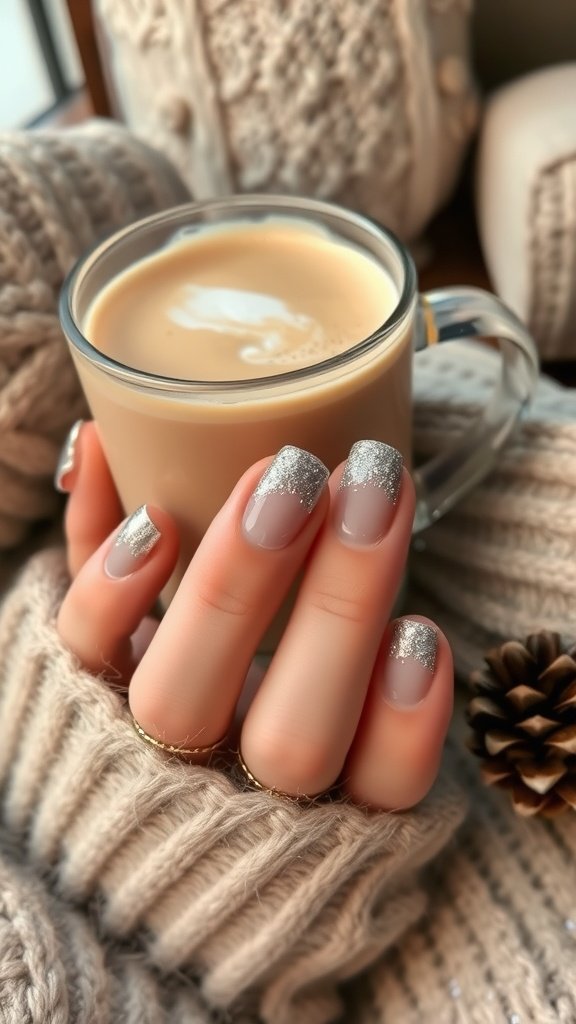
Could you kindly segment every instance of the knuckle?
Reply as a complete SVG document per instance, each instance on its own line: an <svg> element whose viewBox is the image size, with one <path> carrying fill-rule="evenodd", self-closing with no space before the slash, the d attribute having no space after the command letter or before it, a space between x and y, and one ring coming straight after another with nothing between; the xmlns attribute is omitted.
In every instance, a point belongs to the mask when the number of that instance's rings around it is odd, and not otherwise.
<svg viewBox="0 0 576 1024"><path fill-rule="evenodd" d="M233 617L238 617L247 616L250 611L249 605L245 599L231 591L219 585L208 585L204 584L197 592L197 600L201 607L209 611Z"/></svg>
<svg viewBox="0 0 576 1024"><path fill-rule="evenodd" d="M365 589L357 583L348 579L333 576L326 578L321 584L317 585L311 597L312 606L332 617L342 620L358 623L365 621L367 606Z"/></svg>
<svg viewBox="0 0 576 1024"><path fill-rule="evenodd" d="M313 794L326 788L332 784L337 773L331 770L331 753L323 744L313 737L293 736L275 731L263 731L253 738L244 750L244 738L242 746L243 753L247 766L257 780L267 787L294 794Z"/></svg>
<svg viewBox="0 0 576 1024"><path fill-rule="evenodd" d="M112 618L112 624L119 628L121 624L117 616L110 617L107 602L94 600L94 592L91 586L86 585L79 577L72 584L68 592L65 604L68 618L82 625L82 633L97 639L108 626L110 618Z"/></svg>

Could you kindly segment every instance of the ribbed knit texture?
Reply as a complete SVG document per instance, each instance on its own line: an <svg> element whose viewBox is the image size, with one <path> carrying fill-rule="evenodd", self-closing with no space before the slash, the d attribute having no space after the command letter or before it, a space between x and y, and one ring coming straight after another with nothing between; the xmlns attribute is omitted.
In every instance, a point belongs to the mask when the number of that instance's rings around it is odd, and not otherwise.
<svg viewBox="0 0 576 1024"><path fill-rule="evenodd" d="M92 122L83 127L57 132L17 133L0 136L0 548L8 548L22 539L33 522L51 515L60 506L51 481L60 447L70 425L86 408L62 338L57 315L58 293L66 272L84 249L114 229L187 197L186 190L166 160L132 137L123 127L106 122Z"/></svg>
<svg viewBox="0 0 576 1024"><path fill-rule="evenodd" d="M94 926L87 917L50 893L45 883L29 869L17 865L18 851L7 835L0 833L0 1015L1 1024L107 1024L111 1021L134 1024L214 1024L217 1016L203 1003L194 984L171 986L147 965L142 954L137 951L103 944ZM233 1024L248 1024L248 1018L238 1015Z"/></svg>
<svg viewBox="0 0 576 1024"><path fill-rule="evenodd" d="M471 801L468 817L454 844L435 861L425 879L431 897L427 915L383 962L354 986L359 1005L350 1010L349 1024L572 1024L576 1021L576 816L570 813L553 822L516 819L504 794L481 786L476 762L463 748L462 727L463 711L460 707L449 756L452 771L465 787Z"/></svg>
<svg viewBox="0 0 576 1024"><path fill-rule="evenodd" d="M374 815L340 801L303 808L256 791L241 791L222 773L169 760L140 741L131 726L122 700L104 683L82 672L58 641L52 620L67 581L61 553L37 554L7 598L0 621L0 819L37 867L50 870L60 893L70 901L91 902L100 927L107 936L136 941L151 967L199 976L202 994L214 1008L253 1005L267 1024L322 1024L337 1018L340 1004L334 985L373 961L423 913L425 898L413 879L416 870L445 844L462 818L464 804L455 785L445 780L415 813Z"/></svg>
<svg viewBox="0 0 576 1024"><path fill-rule="evenodd" d="M576 632L576 393L542 377L533 402L490 476L454 509L418 539L412 565L412 580L427 596L426 606L449 635L462 674L479 665L486 647L502 638L521 637L540 627L557 630L569 637ZM455 342L448 347L427 351L416 357L415 443L420 454L431 454L449 445L474 419L485 406L500 367L499 358L483 347Z"/></svg>
<svg viewBox="0 0 576 1024"><path fill-rule="evenodd" d="M533 189L530 217L531 231L531 273L529 323L543 356L548 359L574 358L576 354L575 340L576 304L576 152L572 151L564 159L556 160L542 172Z"/></svg>
<svg viewBox="0 0 576 1024"><path fill-rule="evenodd" d="M404 238L413 239L450 192L479 114L468 57L469 2L462 0L333 0L329 3L267 0L160 0L135 4L132 0L96 0L95 9L103 45L102 51L123 116L135 131L170 155L196 196L203 198L238 191L286 192L331 198L379 219Z"/></svg>

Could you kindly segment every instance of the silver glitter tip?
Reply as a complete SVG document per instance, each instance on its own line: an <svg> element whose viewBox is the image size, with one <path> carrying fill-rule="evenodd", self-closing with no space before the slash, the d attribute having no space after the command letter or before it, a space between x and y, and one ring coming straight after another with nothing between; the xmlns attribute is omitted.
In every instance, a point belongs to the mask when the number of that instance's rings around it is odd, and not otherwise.
<svg viewBox="0 0 576 1024"><path fill-rule="evenodd" d="M309 513L313 510L329 476L329 471L319 459L305 450L292 446L285 446L279 452L261 478L254 492L254 497L259 498L271 493L287 493L297 495Z"/></svg>
<svg viewBox="0 0 576 1024"><path fill-rule="evenodd" d="M403 460L401 453L391 446L379 441L369 440L362 440L355 443L350 452L340 483L340 489L370 485L382 489L391 503L396 504L398 497L402 478Z"/></svg>
<svg viewBox="0 0 576 1024"><path fill-rule="evenodd" d="M154 547L161 536L160 532L152 521L148 514L146 505L142 505L127 519L116 537L114 546L127 545L133 558L137 558L148 554Z"/></svg>
<svg viewBox="0 0 576 1024"><path fill-rule="evenodd" d="M83 425L83 420L79 419L72 426L67 436L60 453L54 477L54 487L61 493L68 493L64 484L65 477L74 469L76 447L80 431Z"/></svg>
<svg viewBox="0 0 576 1024"><path fill-rule="evenodd" d="M437 647L437 633L434 628L424 623L408 619L400 619L395 624L390 649L390 656L396 659L402 660L410 658L417 661L431 672L435 670Z"/></svg>

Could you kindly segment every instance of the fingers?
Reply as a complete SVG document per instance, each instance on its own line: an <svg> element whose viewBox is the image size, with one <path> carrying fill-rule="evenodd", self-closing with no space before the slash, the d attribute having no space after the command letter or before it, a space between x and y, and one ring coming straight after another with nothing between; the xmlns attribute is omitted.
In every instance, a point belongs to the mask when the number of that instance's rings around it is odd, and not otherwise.
<svg viewBox="0 0 576 1024"><path fill-rule="evenodd" d="M163 742L187 748L212 745L226 735L252 658L259 642L306 557L328 510L327 470L313 455L296 448L286 447L272 460L264 460L247 471L207 532L194 557L153 641L133 676L129 696L132 713L145 732Z"/></svg>
<svg viewBox="0 0 576 1024"><path fill-rule="evenodd" d="M129 678L133 668L154 633L155 626L143 621L175 567L178 551L178 539L175 525L165 511L144 505L114 531L81 566L60 608L57 627L63 641L89 671L114 677ZM93 541L101 524L94 522Z"/></svg>
<svg viewBox="0 0 576 1024"><path fill-rule="evenodd" d="M343 788L354 800L372 807L395 810L411 807L423 799L435 780L453 706L453 667L451 651L446 638L430 620L416 615L391 623L384 637L355 739L347 759L343 775Z"/></svg>
<svg viewBox="0 0 576 1024"><path fill-rule="evenodd" d="M89 670L132 677L128 696L133 715L146 734L162 742L183 748L210 746L231 733L231 724L255 650L299 572L303 578L286 632L262 682L243 693L243 710L248 705L240 736L241 755L250 773L267 788L295 795L320 793L340 779L351 798L371 807L393 809L411 806L425 795L435 776L452 704L452 662L446 640L433 625L416 617L387 626L405 567L415 504L414 489L397 451L377 442L360 442L332 478L313 455L290 447L248 470L206 534L163 621L156 627L144 618L174 569L178 545L174 523L162 510L145 506L105 538L103 528L118 516L118 502L94 428L88 424L81 429L72 468L65 471L64 483L72 492L67 529L77 576L62 606L57 624L63 639ZM97 511L94 494L105 496Z"/></svg>
<svg viewBox="0 0 576 1024"><path fill-rule="evenodd" d="M68 567L73 579L85 563L122 519L123 514L94 423L78 421L71 430L63 448L55 478L55 484L58 489L70 495L67 505L65 521Z"/></svg>
<svg viewBox="0 0 576 1024"><path fill-rule="evenodd" d="M402 579L411 533L415 501L413 485L397 450L378 442L361 442L353 447L345 468L334 474L331 483L333 505L307 569L291 619L263 682L247 714L241 738L242 759L253 774L264 786L291 794L316 794L331 786L340 774L359 722L382 635Z"/></svg>

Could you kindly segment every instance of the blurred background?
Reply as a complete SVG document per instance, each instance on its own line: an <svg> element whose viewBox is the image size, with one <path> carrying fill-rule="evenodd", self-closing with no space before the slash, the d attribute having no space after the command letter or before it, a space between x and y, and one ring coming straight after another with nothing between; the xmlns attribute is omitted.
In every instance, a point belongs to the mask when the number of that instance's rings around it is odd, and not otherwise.
<svg viewBox="0 0 576 1024"><path fill-rule="evenodd" d="M102 78L101 64L98 56L90 0L0 0L0 130L52 123L77 123L94 112L102 114L110 110L110 100ZM472 50L473 65L481 86L487 91L530 70L548 64L576 59L575 0L485 0L477 0L473 11Z"/></svg>
<svg viewBox="0 0 576 1024"><path fill-rule="evenodd" d="M66 0L0 0L0 130L24 127L55 118L80 119L89 112L88 98L84 90L85 77Z"/></svg>

